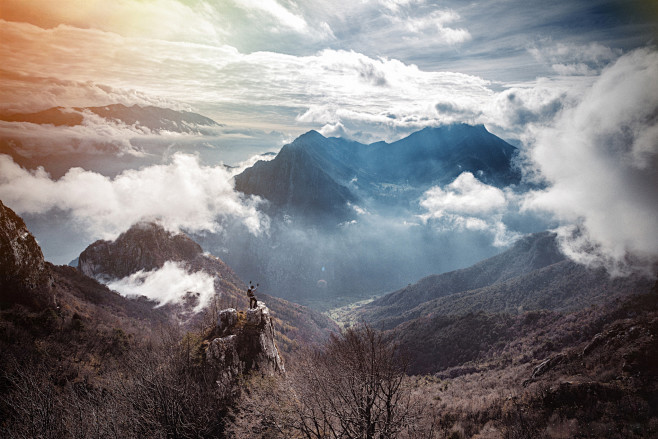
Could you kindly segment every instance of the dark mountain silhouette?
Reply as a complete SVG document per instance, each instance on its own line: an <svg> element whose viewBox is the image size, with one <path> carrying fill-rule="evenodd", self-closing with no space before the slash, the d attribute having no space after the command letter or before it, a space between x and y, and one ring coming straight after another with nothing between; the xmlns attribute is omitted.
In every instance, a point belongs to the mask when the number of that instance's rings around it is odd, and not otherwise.
<svg viewBox="0 0 658 439"><path fill-rule="evenodd" d="M347 204L371 199L408 205L431 186L448 184L463 172L470 172L483 182L500 187L520 183L520 173L512 166L516 148L490 133L481 125L454 124L435 128L426 128L394 143L379 142L367 145L339 138L326 138L315 131L310 131L284 147L273 161L259 162L236 177L236 189L247 194L254 194L264 197L277 207L303 214L322 215L335 213L341 221L356 214Z"/></svg>
<svg viewBox="0 0 658 439"><path fill-rule="evenodd" d="M576 310L618 296L649 291L653 284L651 280L639 275L613 278L602 268L596 269L588 268L566 259L559 250L555 233L543 232L523 238L508 250L467 268L424 278L416 283L382 297L364 306L357 311L359 318L376 326L390 328L426 315L459 315L476 311L518 313L523 311L545 309L560 311Z"/></svg>
<svg viewBox="0 0 658 439"><path fill-rule="evenodd" d="M159 131L163 130L188 133L198 132L199 128L219 126L219 124L211 119L196 113L185 111L178 111L170 109L152 106L142 106L138 105L128 106L121 104L113 104L108 106L96 107L56 107L34 113L0 114L0 120L11 122L26 122L38 124L51 124L57 126L73 126L82 125L86 112L95 114L109 121L115 121L130 125L147 128L153 131Z"/></svg>

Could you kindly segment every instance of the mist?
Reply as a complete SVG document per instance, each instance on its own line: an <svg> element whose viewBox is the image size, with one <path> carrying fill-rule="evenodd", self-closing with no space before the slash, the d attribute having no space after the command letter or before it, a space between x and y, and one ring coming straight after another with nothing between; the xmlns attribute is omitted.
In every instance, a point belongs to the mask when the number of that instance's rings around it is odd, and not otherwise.
<svg viewBox="0 0 658 439"><path fill-rule="evenodd" d="M472 174L464 173L444 189L432 188L409 208L393 207L368 200L357 206L352 206L358 213L354 220L338 223L309 222L300 215L282 213L271 215L269 231L260 235L251 234L241 223L224 221L220 232L196 234L192 237L207 250L223 259L241 278L260 282L262 291L307 305L322 309L384 294L413 283L426 276L466 267L501 252L523 234L545 230L556 225L531 212L521 210L522 197L508 189L502 190L475 180ZM444 200L444 214L439 214L436 202L440 195ZM491 194L490 198L474 195ZM435 204L425 202L431 199Z"/></svg>

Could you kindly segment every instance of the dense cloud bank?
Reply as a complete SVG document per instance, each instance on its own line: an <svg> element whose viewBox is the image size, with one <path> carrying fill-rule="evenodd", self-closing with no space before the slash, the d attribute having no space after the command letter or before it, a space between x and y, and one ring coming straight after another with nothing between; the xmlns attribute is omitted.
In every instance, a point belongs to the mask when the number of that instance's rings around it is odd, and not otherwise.
<svg viewBox="0 0 658 439"><path fill-rule="evenodd" d="M257 210L258 200L235 192L231 175L223 166L202 166L195 155L175 154L168 164L145 167L141 169L124 171L115 178L111 178L79 168L72 168L60 179L54 180L42 169L30 172L15 164L9 156L0 155L0 199L20 214L45 214L56 208L70 213L76 224L94 238L113 238L140 220L157 220L168 229L215 232L219 230L218 217L237 218L251 233L260 234L268 228L268 218Z"/></svg>
<svg viewBox="0 0 658 439"><path fill-rule="evenodd" d="M652 271L658 261L658 84L658 52L642 49L626 55L604 71L595 83L577 104L563 110L550 125L531 128L528 139L529 155L536 172L549 183L548 189L534 193L526 200L526 208L549 212L566 225L561 230L563 247L569 256L580 262L604 265L614 273L621 274L637 269Z"/></svg>

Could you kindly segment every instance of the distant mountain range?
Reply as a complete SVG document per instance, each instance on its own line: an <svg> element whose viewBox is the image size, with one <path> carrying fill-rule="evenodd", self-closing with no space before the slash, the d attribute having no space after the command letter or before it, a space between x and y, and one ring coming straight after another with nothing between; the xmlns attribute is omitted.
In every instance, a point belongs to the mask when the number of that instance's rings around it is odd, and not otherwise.
<svg viewBox="0 0 658 439"><path fill-rule="evenodd" d="M332 215L341 220L354 216L355 212L349 205L369 200L386 203L409 205L431 186L450 183L463 172L471 172L484 183L500 187L518 184L521 176L513 164L516 148L487 131L483 125L454 124L435 128L426 128L394 143L379 142L368 145L339 138L326 138L315 131L308 132L282 148L275 159L267 162L261 161L236 176L236 189L247 194L258 195L268 200L280 211L320 217Z"/></svg>
<svg viewBox="0 0 658 439"><path fill-rule="evenodd" d="M56 107L33 113L0 114L0 120L11 122L27 122L37 124L50 124L56 126L74 126L83 124L85 114L94 114L109 121L120 122L130 126L143 127L153 131L168 131L186 133L197 133L199 128L220 126L216 121L196 113L152 106L142 106L138 105L126 106L122 104L113 104L108 106L96 107Z"/></svg>

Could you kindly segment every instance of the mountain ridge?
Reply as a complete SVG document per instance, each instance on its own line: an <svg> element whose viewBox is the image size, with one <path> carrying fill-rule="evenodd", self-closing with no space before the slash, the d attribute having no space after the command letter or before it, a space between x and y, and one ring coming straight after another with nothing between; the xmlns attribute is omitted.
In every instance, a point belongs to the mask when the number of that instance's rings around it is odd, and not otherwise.
<svg viewBox="0 0 658 439"><path fill-rule="evenodd" d="M524 237L506 251L466 268L441 274L428 276L413 284L388 294L358 308L353 313L351 318L367 322L383 329L391 329L406 322L432 315L461 315L474 312L505 313L517 314L525 311L546 309L561 312L577 310L592 304L631 294L649 291L653 285L653 280L640 275L613 278L602 268L589 268L568 259L560 252L556 233L543 232Z"/></svg>

